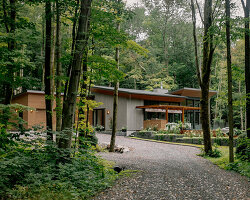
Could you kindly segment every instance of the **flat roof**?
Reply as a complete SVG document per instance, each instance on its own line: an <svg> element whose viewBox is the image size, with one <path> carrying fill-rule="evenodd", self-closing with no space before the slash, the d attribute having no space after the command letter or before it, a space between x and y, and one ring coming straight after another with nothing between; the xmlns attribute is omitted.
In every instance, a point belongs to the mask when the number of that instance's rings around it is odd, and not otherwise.
<svg viewBox="0 0 250 200"><path fill-rule="evenodd" d="M138 94L149 95L158 96L162 96L181 98L185 98L184 96L169 94L170 93L163 94L165 93L161 93L150 91L142 90L128 89L124 88L120 88L119 87L118 92L125 92L131 94ZM98 86L94 86L91 88L95 88L100 89L113 91L114 89L114 87Z"/></svg>
<svg viewBox="0 0 250 200"><path fill-rule="evenodd" d="M143 106L136 106L136 108L145 109L149 108L156 109L174 110L200 110L200 107L194 107L184 106L168 105L147 105Z"/></svg>
<svg viewBox="0 0 250 200"><path fill-rule="evenodd" d="M189 97L193 97L200 98L201 96L201 89L194 88L190 88L184 87L184 88L170 92L170 94L177 95L179 95ZM217 91L213 90L209 90L209 97L211 97L217 94Z"/></svg>
<svg viewBox="0 0 250 200"><path fill-rule="evenodd" d="M137 99L150 100L163 101L176 102L180 102L184 101L187 97L178 95L168 94L161 93L148 91L143 90L127 89L123 88L119 88L118 90L118 94L121 98L122 97ZM107 95L113 95L114 89L114 87L98 86L93 86L91 89L92 92L99 93Z"/></svg>

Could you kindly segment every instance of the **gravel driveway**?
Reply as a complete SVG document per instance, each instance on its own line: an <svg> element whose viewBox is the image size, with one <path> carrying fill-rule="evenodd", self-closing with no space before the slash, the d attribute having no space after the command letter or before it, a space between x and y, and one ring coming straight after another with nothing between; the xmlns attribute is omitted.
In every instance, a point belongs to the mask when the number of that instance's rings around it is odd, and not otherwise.
<svg viewBox="0 0 250 200"><path fill-rule="evenodd" d="M118 166L124 166L128 169L137 170L141 171L131 177L126 177L119 180L113 187L106 190L93 199L108 200L158 200L162 199L167 200L182 200L187 199L194 200L198 199L205 200L227 200L245 200L250 199L249 191L250 185L247 179L234 172L222 170L205 159L196 155L201 151L198 148L144 141L132 139L120 136L116 136L116 144L126 146L132 148L132 151L123 154L115 153L99 153L102 157L108 160L115 161ZM110 135L98 134L99 143L108 143L110 140Z"/></svg>

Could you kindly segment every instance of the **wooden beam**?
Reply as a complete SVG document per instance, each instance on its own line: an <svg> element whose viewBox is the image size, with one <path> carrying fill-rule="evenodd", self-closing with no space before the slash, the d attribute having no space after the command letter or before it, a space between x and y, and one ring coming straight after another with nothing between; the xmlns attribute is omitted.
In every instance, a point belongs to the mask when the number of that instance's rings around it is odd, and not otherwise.
<svg viewBox="0 0 250 200"><path fill-rule="evenodd" d="M184 123L184 107L182 110L182 123Z"/></svg>
<svg viewBox="0 0 250 200"><path fill-rule="evenodd" d="M168 108L166 108L166 123L168 123Z"/></svg>
<svg viewBox="0 0 250 200"><path fill-rule="evenodd" d="M160 109L164 109L168 108L170 110L184 110L182 109L187 110L200 110L200 107L191 107L183 106L167 105L148 105L144 106L136 106L136 108L140 108L142 109L149 108Z"/></svg>

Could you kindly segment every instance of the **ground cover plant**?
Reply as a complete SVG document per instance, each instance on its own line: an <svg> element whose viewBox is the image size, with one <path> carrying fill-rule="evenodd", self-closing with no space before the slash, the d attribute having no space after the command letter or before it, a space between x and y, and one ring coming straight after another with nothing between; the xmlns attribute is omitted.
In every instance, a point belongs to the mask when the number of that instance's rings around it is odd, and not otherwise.
<svg viewBox="0 0 250 200"><path fill-rule="evenodd" d="M95 155L96 138L93 134L87 138L82 138L80 144L73 145L75 148L67 149L58 148L56 142L46 140L46 133L42 130L32 131L24 130L24 127L4 119L16 112L15 108L4 106L0 113L0 183L0 200L11 199L86 199L92 196L99 191L111 185L117 176L112 168L111 164ZM18 130L11 132L7 131L7 128L11 128L14 124L16 128L20 127L22 131ZM57 135L62 134L57 131ZM18 118L18 113L16 117Z"/></svg>
<svg viewBox="0 0 250 200"><path fill-rule="evenodd" d="M115 180L116 176L111 167L101 159L97 157L89 142L85 142L85 149L78 148L80 149L69 151L60 149L53 143L49 144L44 142L42 138L30 141L24 140L17 142L8 150L1 150L0 161L0 193L1 199L85 199L93 195L97 192L107 187ZM70 153L71 157L67 158L68 153Z"/></svg>

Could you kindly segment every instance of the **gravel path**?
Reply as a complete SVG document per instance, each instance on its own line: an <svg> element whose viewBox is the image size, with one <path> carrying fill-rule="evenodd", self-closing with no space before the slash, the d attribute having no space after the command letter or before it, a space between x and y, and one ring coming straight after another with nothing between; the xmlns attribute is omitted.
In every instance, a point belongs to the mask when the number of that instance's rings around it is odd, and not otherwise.
<svg viewBox="0 0 250 200"><path fill-rule="evenodd" d="M126 146L134 149L129 152L121 154L117 153L99 153L102 157L108 160L115 161L118 166L125 166L126 169L141 170L135 175L118 180L115 186L106 190L93 199L97 200L158 200L162 199L167 200L182 200L186 199L193 200L199 199L204 200L250 200L250 185L247 179L234 172L222 170L205 159L196 155L201 151L198 148L167 144L136 140L120 136L116 137L116 144ZM108 143L110 140L110 135L98 134L99 143Z"/></svg>

